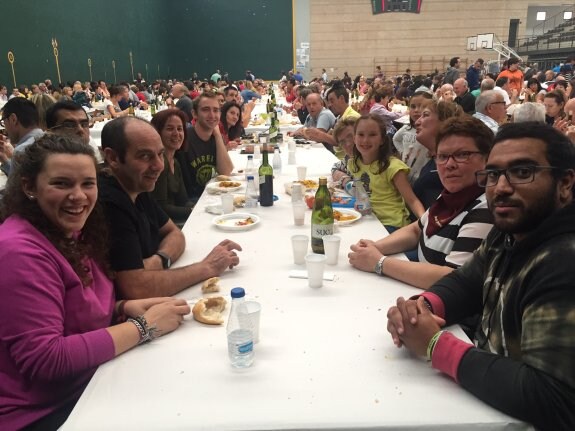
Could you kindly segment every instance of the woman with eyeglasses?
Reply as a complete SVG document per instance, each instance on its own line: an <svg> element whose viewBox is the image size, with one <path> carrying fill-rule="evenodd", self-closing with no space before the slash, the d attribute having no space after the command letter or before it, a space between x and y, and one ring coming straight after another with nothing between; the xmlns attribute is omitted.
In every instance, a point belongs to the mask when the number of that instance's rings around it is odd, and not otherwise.
<svg viewBox="0 0 575 431"><path fill-rule="evenodd" d="M461 117L447 120L442 126L437 135L437 145L435 156L439 176L444 188L439 197L420 219L377 241L362 239L356 244L351 246L351 251L348 256L351 264L358 269L393 278L422 289L427 289L438 280L466 262L492 228L492 217L488 209L483 188L477 184L475 173L485 168L486 160L494 139L492 131L478 119L466 115ZM391 255L412 250L417 247L418 263L396 258Z"/></svg>

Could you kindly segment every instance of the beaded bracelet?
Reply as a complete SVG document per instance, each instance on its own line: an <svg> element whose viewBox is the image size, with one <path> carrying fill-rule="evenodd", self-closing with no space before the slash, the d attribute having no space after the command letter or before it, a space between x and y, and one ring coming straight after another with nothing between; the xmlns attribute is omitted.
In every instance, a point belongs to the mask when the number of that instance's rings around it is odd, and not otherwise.
<svg viewBox="0 0 575 431"><path fill-rule="evenodd" d="M431 362L432 358L433 351L440 337L445 331L439 331L433 335L428 344L427 351L427 360Z"/></svg>

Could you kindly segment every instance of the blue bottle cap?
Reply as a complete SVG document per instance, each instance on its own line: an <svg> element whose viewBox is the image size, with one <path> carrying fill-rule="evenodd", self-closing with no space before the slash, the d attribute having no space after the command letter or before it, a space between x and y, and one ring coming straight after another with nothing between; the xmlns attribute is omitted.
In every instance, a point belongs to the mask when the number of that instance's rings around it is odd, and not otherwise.
<svg viewBox="0 0 575 431"><path fill-rule="evenodd" d="M243 288L239 287L238 287L231 289L231 295L232 299L237 298L241 298L245 296L245 292Z"/></svg>
<svg viewBox="0 0 575 431"><path fill-rule="evenodd" d="M253 155L248 155L248 160L253 159Z"/></svg>
<svg viewBox="0 0 575 431"><path fill-rule="evenodd" d="M250 180L254 180L254 176L252 175L248 175L247 178L248 182Z"/></svg>

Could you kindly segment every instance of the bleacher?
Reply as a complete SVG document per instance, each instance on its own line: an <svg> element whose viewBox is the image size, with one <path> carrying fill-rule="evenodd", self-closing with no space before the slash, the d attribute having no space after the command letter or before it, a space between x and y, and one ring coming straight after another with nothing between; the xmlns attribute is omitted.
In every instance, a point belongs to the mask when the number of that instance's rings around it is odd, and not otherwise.
<svg viewBox="0 0 575 431"><path fill-rule="evenodd" d="M518 53L522 55L525 55L558 50L566 50L575 48L575 18L572 18L565 21L553 28L540 35L535 36L519 41L517 49Z"/></svg>

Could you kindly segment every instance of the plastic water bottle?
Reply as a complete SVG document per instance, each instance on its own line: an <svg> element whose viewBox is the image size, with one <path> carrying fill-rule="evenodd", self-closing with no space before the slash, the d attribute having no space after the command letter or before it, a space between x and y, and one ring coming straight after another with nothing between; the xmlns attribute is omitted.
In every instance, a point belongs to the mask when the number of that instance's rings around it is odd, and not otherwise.
<svg viewBox="0 0 575 431"><path fill-rule="evenodd" d="M255 183L254 176L250 174L247 178L247 182L245 198L244 209L248 212L253 212L257 211L258 203L258 188Z"/></svg>
<svg viewBox="0 0 575 431"><path fill-rule="evenodd" d="M254 176L256 171L252 155L248 155L247 161L245 169L245 173L246 181L250 175Z"/></svg>
<svg viewBox="0 0 575 431"><path fill-rule="evenodd" d="M354 209L364 216L372 213L372 209L369 197L365 189L363 182L360 180L355 180L354 183L355 194L355 198Z"/></svg>
<svg viewBox="0 0 575 431"><path fill-rule="evenodd" d="M232 366L236 368L246 368L251 366L254 359L254 354L253 331L248 321L244 319L240 320L238 315L238 311L242 306L245 307L245 293L244 289L240 287L236 287L231 290L232 304L227 326L228 353Z"/></svg>
<svg viewBox="0 0 575 431"><path fill-rule="evenodd" d="M261 159L261 150L260 145L256 144L254 145L253 158L256 159Z"/></svg>
<svg viewBox="0 0 575 431"><path fill-rule="evenodd" d="M273 158L272 163L273 170L274 174L281 174L282 165L282 161L281 157L279 153L279 149L275 149Z"/></svg>

